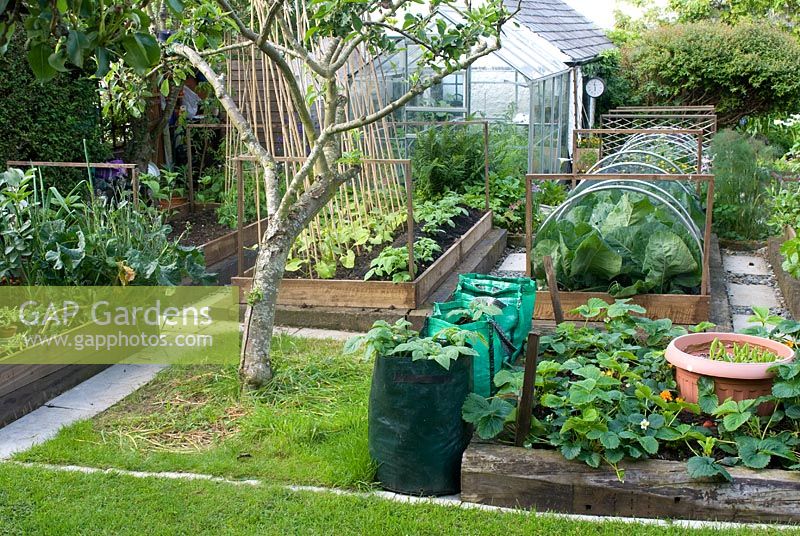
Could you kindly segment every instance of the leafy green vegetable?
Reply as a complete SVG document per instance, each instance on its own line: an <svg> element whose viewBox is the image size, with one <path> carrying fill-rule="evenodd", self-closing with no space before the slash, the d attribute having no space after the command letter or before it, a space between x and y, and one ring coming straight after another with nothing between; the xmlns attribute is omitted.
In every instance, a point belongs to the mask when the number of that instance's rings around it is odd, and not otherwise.
<svg viewBox="0 0 800 536"><path fill-rule="evenodd" d="M559 221L551 221L537 231L533 253L534 261L533 272L543 286L545 277L542 258L549 255L553 260L559 285L568 290L606 291L617 298L642 293L698 293L701 279L701 254L695 240L671 212L639 193L602 191L584 197L568 210ZM694 211L690 211L694 220L700 216Z"/></svg>

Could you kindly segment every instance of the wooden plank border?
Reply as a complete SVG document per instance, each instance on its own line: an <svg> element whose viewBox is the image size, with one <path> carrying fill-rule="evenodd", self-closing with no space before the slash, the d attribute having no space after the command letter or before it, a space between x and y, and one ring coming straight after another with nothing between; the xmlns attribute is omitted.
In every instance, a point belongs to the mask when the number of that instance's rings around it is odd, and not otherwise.
<svg viewBox="0 0 800 536"><path fill-rule="evenodd" d="M212 240L200 246L205 256L206 265L209 266L233 256L237 254L238 232L233 230L232 232ZM258 243L259 239L258 232L259 227L257 221L243 227L242 231L244 247L248 247ZM264 217L261 221L261 228L265 227L268 219Z"/></svg>
<svg viewBox="0 0 800 536"><path fill-rule="evenodd" d="M800 477L796 472L770 469L758 471L736 467L728 469L734 480L730 483L709 479L697 480L689 477L685 462L654 460L624 462L625 480L620 482L612 468L605 466L593 469L578 461L568 461L556 450L530 449L487 443L472 442L463 455L461 473L461 497L463 501L497 506L522 508L573 514L744 522L771 522L800 523Z"/></svg>
<svg viewBox="0 0 800 536"><path fill-rule="evenodd" d="M769 238L767 252L769 261L772 266L778 285L785 300L787 308L795 319L800 318L800 280L794 277L783 269L782 264L784 259L780 251L781 245L787 240L793 239L797 236L795 230L790 227L786 227L782 236L777 236Z"/></svg>
<svg viewBox="0 0 800 536"><path fill-rule="evenodd" d="M379 281L300 279L283 278L279 289L277 305L302 306L311 306L398 309L413 309L422 304L437 287L461 262L475 245L482 240L492 228L492 214L490 210L477 222L438 259L412 282L398 283ZM245 303L252 283L252 268L243 275L232 278L231 284L240 288L240 303Z"/></svg>
<svg viewBox="0 0 800 536"><path fill-rule="evenodd" d="M632 302L642 306L647 310L646 316L651 319L670 318L674 323L684 325L695 324L709 320L711 296L707 294L703 295L661 294L640 294L632 297ZM583 317L569 313L574 309L584 304L591 298L599 298L609 303L614 303L615 298L606 293L596 292L564 292L559 292L566 320L583 321ZM551 298L548 291L537 291L534 312L534 320L555 320L554 312Z"/></svg>

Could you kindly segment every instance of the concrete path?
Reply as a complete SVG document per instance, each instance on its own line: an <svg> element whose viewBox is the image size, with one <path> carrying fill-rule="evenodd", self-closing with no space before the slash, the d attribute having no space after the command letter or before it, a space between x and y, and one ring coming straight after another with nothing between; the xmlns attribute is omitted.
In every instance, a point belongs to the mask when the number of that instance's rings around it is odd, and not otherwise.
<svg viewBox="0 0 800 536"><path fill-rule="evenodd" d="M63 427L80 420L90 418L115 404L151 380L165 366L161 365L128 365L118 364L112 366L57 397L41 407L0 429L0 459L8 458L15 452L22 451L51 438Z"/></svg>
<svg viewBox="0 0 800 536"><path fill-rule="evenodd" d="M281 326L274 327L274 335L287 335L306 338L317 339L325 339L341 341L345 341L354 336L360 334L354 332L312 328L301 328Z"/></svg>

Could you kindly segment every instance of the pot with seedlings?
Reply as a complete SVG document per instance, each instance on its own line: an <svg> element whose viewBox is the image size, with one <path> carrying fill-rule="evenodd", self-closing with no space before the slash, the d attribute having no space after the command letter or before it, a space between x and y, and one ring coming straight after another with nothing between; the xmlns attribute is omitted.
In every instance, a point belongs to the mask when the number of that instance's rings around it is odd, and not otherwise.
<svg viewBox="0 0 800 536"><path fill-rule="evenodd" d="M709 332L687 334L674 339L666 349L665 358L676 368L676 380L680 394L687 402L694 403L698 402L698 381L701 376L709 377L714 380L715 390L719 400L731 399L738 401L757 398L771 393L774 373L769 370L776 365L787 363L794 359L794 350L784 343L759 336L731 333ZM758 414L767 414L773 409L767 404L760 404Z"/></svg>

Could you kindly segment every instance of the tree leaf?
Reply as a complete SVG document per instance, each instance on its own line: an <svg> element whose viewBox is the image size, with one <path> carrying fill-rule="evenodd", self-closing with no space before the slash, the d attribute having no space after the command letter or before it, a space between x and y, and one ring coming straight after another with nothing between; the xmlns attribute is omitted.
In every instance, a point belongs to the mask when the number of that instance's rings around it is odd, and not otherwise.
<svg viewBox="0 0 800 536"><path fill-rule="evenodd" d="M33 73L40 82L48 81L55 77L57 73L56 69L49 63L49 59L53 51L50 47L45 44L41 43L31 47L28 53L28 60Z"/></svg>

